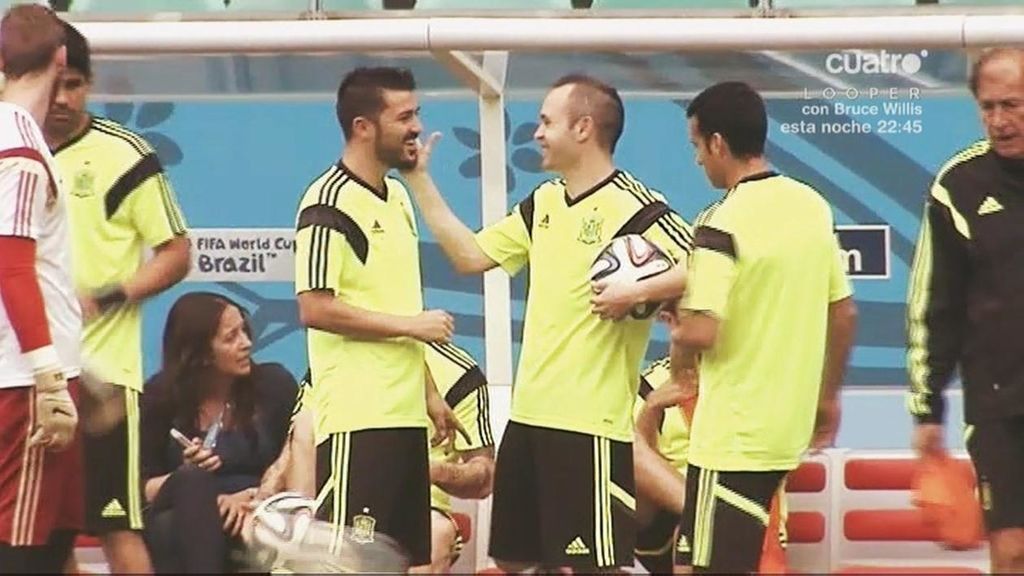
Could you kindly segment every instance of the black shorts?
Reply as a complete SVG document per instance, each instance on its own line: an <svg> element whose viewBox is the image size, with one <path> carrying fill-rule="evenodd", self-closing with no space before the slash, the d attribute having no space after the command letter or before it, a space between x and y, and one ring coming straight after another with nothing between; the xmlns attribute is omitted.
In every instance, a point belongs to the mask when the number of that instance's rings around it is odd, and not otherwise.
<svg viewBox="0 0 1024 576"><path fill-rule="evenodd" d="M550 567L571 567L577 570L633 566L635 500L631 444L585 434L509 422L499 447L496 466L489 555L498 560Z"/></svg>
<svg viewBox="0 0 1024 576"><path fill-rule="evenodd" d="M974 465L978 478L979 493L987 529L992 531L1010 528L1024 528L1024 484L1021 480L1024 475L1024 416L976 423L966 442L966 446Z"/></svg>
<svg viewBox="0 0 1024 576"><path fill-rule="evenodd" d="M676 530L680 522L680 516L663 509L656 512L650 523L643 527L638 528L636 538L635 555L638 562L651 574L673 574L673 555Z"/></svg>
<svg viewBox="0 0 1024 576"><path fill-rule="evenodd" d="M429 564L431 556L430 488L426 428L389 428L332 434L318 445L316 470L318 501L322 502L317 514L320 519L372 533L382 533L394 539L405 549L413 566Z"/></svg>
<svg viewBox="0 0 1024 576"><path fill-rule="evenodd" d="M704 469L689 464L686 476L686 497L676 549L675 564L682 566L693 566L695 572L740 574L756 572L759 567L772 500L786 475L787 471L741 472L722 472Z"/></svg>
<svg viewBox="0 0 1024 576"><path fill-rule="evenodd" d="M99 436L83 435L85 479L85 526L88 533L96 535L128 530L138 531L143 529L143 485L140 475L139 437L139 392L123 387L117 387L125 402L125 418L114 428Z"/></svg>

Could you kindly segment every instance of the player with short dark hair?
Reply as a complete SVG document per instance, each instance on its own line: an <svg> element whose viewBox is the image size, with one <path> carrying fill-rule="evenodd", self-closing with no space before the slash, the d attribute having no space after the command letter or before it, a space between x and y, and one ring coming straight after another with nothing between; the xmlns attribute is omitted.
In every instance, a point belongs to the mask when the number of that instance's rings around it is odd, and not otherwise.
<svg viewBox="0 0 1024 576"><path fill-rule="evenodd" d="M956 153L939 171L929 190L913 263L907 309L908 365L911 387L908 404L915 418L914 445L923 456L944 454L945 389L957 371L962 379L966 433L965 444L978 475L979 493L988 531L992 573L1024 573L1024 485L1020 481L1024 468L1024 342L1018 335L1024 324L1024 261L1021 194L1024 190L1024 49L998 48L984 52L972 68L970 83L987 137Z"/></svg>
<svg viewBox="0 0 1024 576"><path fill-rule="evenodd" d="M616 90L594 78L575 76L556 83L544 100L535 137L541 149L544 168L562 176L542 183L504 218L475 234L452 213L425 168L436 135L420 150L421 162L405 174L426 222L455 268L462 273L480 273L499 266L512 276L529 264L529 286L522 347L513 395L511 417L498 452L489 554L508 572L535 566L605 571L633 565L633 514L632 411L641 363L649 340L651 320L623 319L635 305L680 297L685 284L684 265L637 284L590 283L590 266L613 237L641 233L678 264L684 263L690 248L690 227L668 207L662 196L613 164L612 153L624 118Z"/></svg>
<svg viewBox="0 0 1024 576"><path fill-rule="evenodd" d="M371 541L377 531L392 537L408 551L413 566L430 563L430 527L427 413L441 436L453 435L455 418L425 374L424 342L449 342L454 328L452 316L441 310L423 311L418 232L413 207L403 183L387 174L390 169L415 165L417 158L416 140L421 130L415 86L408 71L389 68L359 68L342 79L338 94L338 116L346 143L341 159L318 176L302 195L296 220L295 286L301 322L306 326L312 390L310 402L317 417L317 484L322 503L318 513L321 518L350 528L355 541Z"/></svg>
<svg viewBox="0 0 1024 576"><path fill-rule="evenodd" d="M678 375L696 368L699 375L690 386L689 394L699 393L692 422L685 507L676 548L677 569L748 574L758 568L772 499L787 473L797 467L808 445L823 446L833 442L839 419L839 391L855 329L855 308L841 259L830 205L811 187L771 171L763 155L767 114L760 96L745 83L729 82L710 87L695 98L687 111L690 140L712 186L726 190L725 196L698 216L687 293L675 314L668 315L672 329L672 371ZM799 221L801 226L778 226L780 221Z"/></svg>
<svg viewBox="0 0 1024 576"><path fill-rule="evenodd" d="M65 23L68 63L60 79L43 131L69 190L68 207L73 242L74 280L84 317L83 354L88 362L103 366L117 397L126 416L110 429L84 435L86 520L86 531L99 536L113 573L144 573L152 571L141 532L143 500L139 478L139 409L143 383L142 332L142 302L181 281L190 267L190 246L185 223L174 193L156 152L143 138L116 122L90 114L86 108L92 80L91 54L87 40L73 25ZM152 257L144 260L145 249L152 249Z"/></svg>
<svg viewBox="0 0 1024 576"><path fill-rule="evenodd" d="M67 217L67 197L39 126L45 121L55 85L66 62L63 24L50 9L38 5L22 4L8 8L0 22L0 61L5 78L0 106L0 302L0 475L0 573L60 573L70 555L75 532L82 528L81 453L76 431L78 416L74 402L79 392L81 317L71 278L71 253Z"/></svg>

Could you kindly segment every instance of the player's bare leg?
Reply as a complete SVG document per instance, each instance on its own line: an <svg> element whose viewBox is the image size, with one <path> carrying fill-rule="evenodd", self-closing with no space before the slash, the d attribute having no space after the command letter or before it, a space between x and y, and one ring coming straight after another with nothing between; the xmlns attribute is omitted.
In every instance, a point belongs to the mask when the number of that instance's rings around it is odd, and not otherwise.
<svg viewBox="0 0 1024 576"><path fill-rule="evenodd" d="M130 531L119 531L106 534L100 538L105 556L109 564L112 574L152 574L153 570L149 557L148 550L140 532Z"/></svg>
<svg viewBox="0 0 1024 576"><path fill-rule="evenodd" d="M410 569L410 573L417 574L447 574L454 560L453 555L453 549L458 535L456 527L450 519L436 510L431 510L431 565L417 566Z"/></svg>
<svg viewBox="0 0 1024 576"><path fill-rule="evenodd" d="M990 552L991 572L995 574L1024 574L1024 528L1010 528L993 531L990 535Z"/></svg>

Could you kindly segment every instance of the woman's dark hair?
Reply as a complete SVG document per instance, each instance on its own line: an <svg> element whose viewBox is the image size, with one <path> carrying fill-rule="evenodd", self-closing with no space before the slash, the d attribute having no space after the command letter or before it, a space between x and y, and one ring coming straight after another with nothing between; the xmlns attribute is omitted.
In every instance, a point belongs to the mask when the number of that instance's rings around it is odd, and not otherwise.
<svg viewBox="0 0 1024 576"><path fill-rule="evenodd" d="M177 423L185 434L198 431L199 408L204 397L205 384L212 364L212 343L216 336L223 313L230 307L236 307L243 316L245 333L251 338L252 334L246 309L224 296L210 292L192 292L181 296L173 305L168 315L163 337L163 374L167 379L166 394ZM229 396L232 408L232 417L235 427L252 434L255 415L255 385L251 374L240 377L233 382Z"/></svg>

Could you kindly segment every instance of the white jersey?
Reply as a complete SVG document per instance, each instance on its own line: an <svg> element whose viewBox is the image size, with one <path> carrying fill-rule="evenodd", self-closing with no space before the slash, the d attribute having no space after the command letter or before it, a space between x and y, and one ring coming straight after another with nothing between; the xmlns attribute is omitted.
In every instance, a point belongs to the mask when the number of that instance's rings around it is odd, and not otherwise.
<svg viewBox="0 0 1024 576"><path fill-rule="evenodd" d="M59 173L38 125L27 111L16 105L0 102L0 236L14 236L34 239L36 243L36 269L52 340L66 377L78 376L80 369L81 313L72 282L69 228L65 195L57 178ZM4 305L0 304L0 389L34 384L31 367L24 357Z"/></svg>

